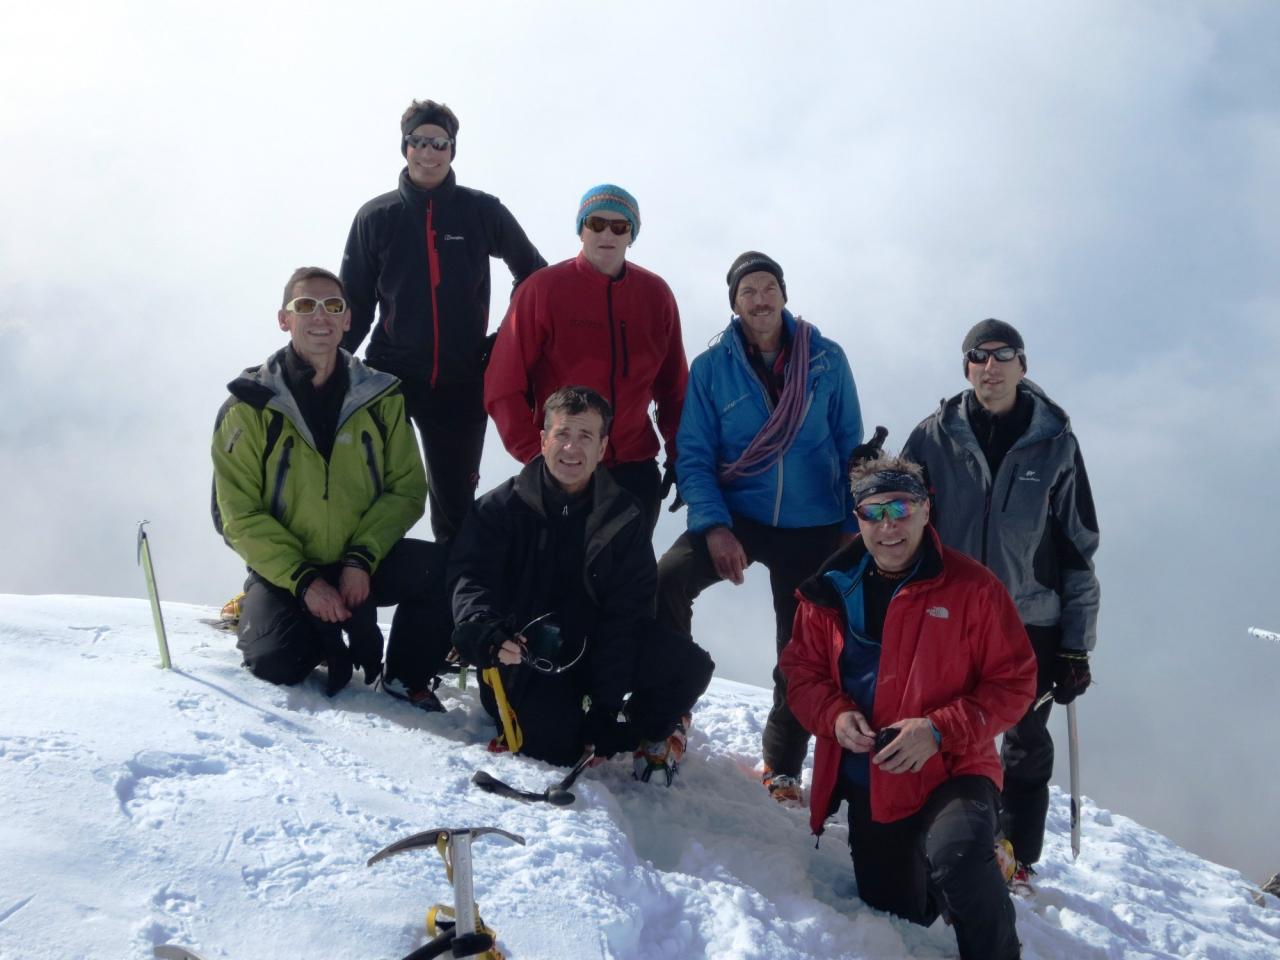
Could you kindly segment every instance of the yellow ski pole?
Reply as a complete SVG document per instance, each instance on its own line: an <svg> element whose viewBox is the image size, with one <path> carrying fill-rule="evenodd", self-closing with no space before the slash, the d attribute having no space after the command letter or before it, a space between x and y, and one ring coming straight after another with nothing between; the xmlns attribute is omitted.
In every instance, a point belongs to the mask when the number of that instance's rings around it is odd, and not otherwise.
<svg viewBox="0 0 1280 960"><path fill-rule="evenodd" d="M138 523L137 546L137 562L143 567L159 649L162 669L171 669L171 660L162 615L145 525L150 521L145 520Z"/></svg>

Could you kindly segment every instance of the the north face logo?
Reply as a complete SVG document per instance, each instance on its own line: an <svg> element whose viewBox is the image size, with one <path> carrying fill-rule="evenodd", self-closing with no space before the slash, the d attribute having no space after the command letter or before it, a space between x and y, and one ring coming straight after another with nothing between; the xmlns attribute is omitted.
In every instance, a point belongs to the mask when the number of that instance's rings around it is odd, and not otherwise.
<svg viewBox="0 0 1280 960"><path fill-rule="evenodd" d="M949 619L949 612L948 608L941 606L935 606L926 609L926 613L930 616L940 619Z"/></svg>
<svg viewBox="0 0 1280 960"><path fill-rule="evenodd" d="M1029 469L1016 478L1020 481L1041 482L1039 477L1037 475L1037 471Z"/></svg>

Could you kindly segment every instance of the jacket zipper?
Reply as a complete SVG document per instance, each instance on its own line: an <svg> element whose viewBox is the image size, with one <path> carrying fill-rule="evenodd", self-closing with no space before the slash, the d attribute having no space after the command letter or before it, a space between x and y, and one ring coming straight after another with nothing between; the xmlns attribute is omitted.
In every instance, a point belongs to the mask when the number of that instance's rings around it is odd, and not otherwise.
<svg viewBox="0 0 1280 960"><path fill-rule="evenodd" d="M365 449L367 465L375 493L375 497L380 497L382 492L382 483L377 467L377 460L371 435L365 430L362 434L362 439Z"/></svg>
<svg viewBox="0 0 1280 960"><path fill-rule="evenodd" d="M612 287L613 283L611 279L606 288L606 296L607 318L610 334L610 375L609 379L610 389L610 403L613 410L617 412L616 391L617 345L617 336L615 330L612 306Z"/></svg>
<svg viewBox="0 0 1280 960"><path fill-rule="evenodd" d="M1012 490L1020 465L1015 463L1007 486L1006 493L1002 506L1002 512L1007 512L1009 502Z"/></svg>
<svg viewBox="0 0 1280 960"><path fill-rule="evenodd" d="M434 388L437 382L440 364L440 330L436 289L438 285L440 274L436 236L433 224L433 200L427 200L426 232L431 298L433 337L433 360L430 386Z"/></svg>
<svg viewBox="0 0 1280 960"><path fill-rule="evenodd" d="M273 491L271 501L271 515L277 519L282 519L284 514L283 488L289 467L290 456L294 440L292 435L285 439L281 454L281 458L277 466Z"/></svg>

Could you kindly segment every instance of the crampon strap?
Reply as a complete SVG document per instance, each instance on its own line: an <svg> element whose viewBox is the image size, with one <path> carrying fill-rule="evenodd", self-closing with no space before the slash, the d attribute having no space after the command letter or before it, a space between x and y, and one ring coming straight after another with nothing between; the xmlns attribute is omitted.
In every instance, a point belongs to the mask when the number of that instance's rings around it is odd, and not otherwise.
<svg viewBox="0 0 1280 960"><path fill-rule="evenodd" d="M456 912L453 907L443 904L434 904L427 909L425 923L428 938L435 939L441 933L456 926ZM497 947L498 936L494 930L484 923L480 915L479 904L475 904L474 925L476 932L489 936L494 944L492 948L480 954L472 955L487 960L505 960L505 956ZM448 840L443 834L437 841L437 849L441 856L446 868L446 875L451 886L453 881L453 866L448 853Z"/></svg>

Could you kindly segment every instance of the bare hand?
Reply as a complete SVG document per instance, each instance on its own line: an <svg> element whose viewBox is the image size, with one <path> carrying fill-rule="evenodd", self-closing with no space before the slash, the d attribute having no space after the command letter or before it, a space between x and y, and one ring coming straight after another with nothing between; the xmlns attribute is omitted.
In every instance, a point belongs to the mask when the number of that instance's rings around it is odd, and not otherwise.
<svg viewBox="0 0 1280 960"><path fill-rule="evenodd" d="M834 726L834 735L840 746L854 753L867 753L874 745L874 732L862 714L856 710L843 712L837 716Z"/></svg>
<svg viewBox="0 0 1280 960"><path fill-rule="evenodd" d="M317 618L327 623L341 623L350 618L351 614L338 591L321 577L317 577L308 587L304 595L304 603L308 611Z"/></svg>
<svg viewBox="0 0 1280 960"><path fill-rule="evenodd" d="M343 601L349 609L355 609L362 605L368 598L370 591L370 575L360 567L344 566L340 574L338 590Z"/></svg>
<svg viewBox="0 0 1280 960"><path fill-rule="evenodd" d="M912 718L895 722L890 728L898 730L898 735L882 750L870 759L884 772L896 774L910 772L918 772L929 758L939 751L938 745L934 738L932 723L926 718Z"/></svg>
<svg viewBox="0 0 1280 960"><path fill-rule="evenodd" d="M706 543L716 572L720 577L740 586L744 581L744 574L748 561L744 550L739 541L728 527L714 527L706 532Z"/></svg>
<svg viewBox="0 0 1280 960"><path fill-rule="evenodd" d="M500 663L505 665L512 666L520 663L523 658L523 645L519 643L514 639L505 639L497 651L497 658Z"/></svg>

